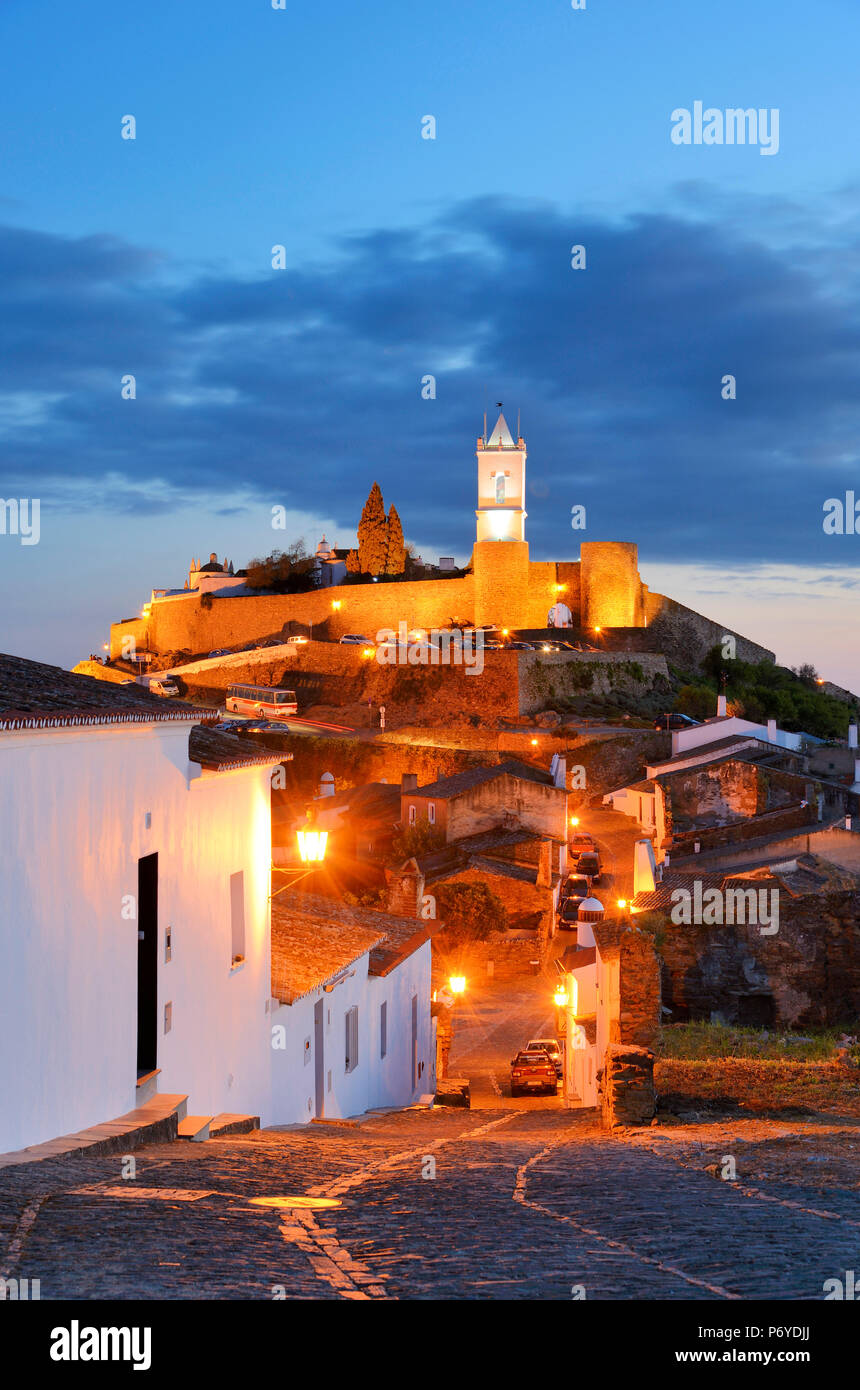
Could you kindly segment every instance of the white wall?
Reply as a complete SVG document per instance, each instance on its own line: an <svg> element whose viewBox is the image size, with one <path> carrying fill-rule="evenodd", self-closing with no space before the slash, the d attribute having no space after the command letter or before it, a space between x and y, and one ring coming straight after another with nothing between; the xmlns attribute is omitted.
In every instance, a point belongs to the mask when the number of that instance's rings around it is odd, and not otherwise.
<svg viewBox="0 0 860 1390"><path fill-rule="evenodd" d="M188 1113L244 1112L268 1118L268 1059L270 798L268 767L204 776L187 759L187 723L47 730L4 734L0 764L0 891L4 968L0 977L0 1010L5 1044L0 1054L0 1151L27 1146L113 1118L136 1106L137 921L129 915L128 898L136 898L138 857L159 853L158 1030L159 1091L188 1093ZM241 869L246 875L246 963L231 971L229 875ZM164 927L173 927L172 961L164 961ZM173 1031L163 1034L164 1003L173 1002Z"/></svg>
<svg viewBox="0 0 860 1390"><path fill-rule="evenodd" d="M679 755L734 735L745 735L769 742L773 742L786 749L796 750L800 748L803 735L777 729L775 739L769 738L767 725L756 724L735 715L709 724L704 724L672 732L672 757Z"/></svg>
<svg viewBox="0 0 860 1390"><path fill-rule="evenodd" d="M315 1115L314 1005L322 998L324 1011L324 1115L328 1118L346 1118L376 1107L407 1105L433 1089L434 1060L430 1011L431 946L429 940L386 977L367 976L368 955L362 956L350 970L356 972L327 993L321 987L291 1005L283 1005L273 1011L270 1020L272 1032L271 1061L272 1088L271 1123L277 1125L309 1122ZM359 1031L358 1066L348 1074L345 1069L345 1014L354 1005L358 1005ZM425 1064L416 1088L411 1085L412 995L418 994L418 1059ZM387 1000L387 1050L385 1058L380 1058L380 1005Z"/></svg>

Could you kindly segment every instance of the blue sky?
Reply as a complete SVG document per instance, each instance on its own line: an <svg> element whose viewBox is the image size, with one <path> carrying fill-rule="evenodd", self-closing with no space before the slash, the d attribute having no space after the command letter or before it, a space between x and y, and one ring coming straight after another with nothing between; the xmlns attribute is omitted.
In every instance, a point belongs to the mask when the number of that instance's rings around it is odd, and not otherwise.
<svg viewBox="0 0 860 1390"><path fill-rule="evenodd" d="M835 679L860 686L856 633L858 536L824 537L822 502L860 484L856 444L860 422L860 185L856 153L859 14L855 1L693 4L547 0L338 3L229 3L38 5L2 0L0 110L0 496L41 496L43 533L37 547L0 537L0 572L17 597L0 633L4 649L69 663L101 644L109 621L136 611L152 586L182 582L190 556L214 549L241 563L283 539L267 525L272 504L290 508L294 533L348 542L374 477L424 555L468 555L473 537L474 444L486 400L521 408L530 453L529 537L535 559L575 556L569 506L587 504L590 539L637 539L645 580ZM673 145L669 114L694 104L780 109L780 150ZM570 270L571 244L587 245L588 270ZM120 401L120 377L136 375L138 400ZM737 401L720 399L722 374L737 375ZM437 376L437 400L421 401L423 374ZM121 117L135 115L137 139L120 139ZM286 246L287 269L271 269L272 245ZM435 116L437 139L421 140L421 117Z"/></svg>

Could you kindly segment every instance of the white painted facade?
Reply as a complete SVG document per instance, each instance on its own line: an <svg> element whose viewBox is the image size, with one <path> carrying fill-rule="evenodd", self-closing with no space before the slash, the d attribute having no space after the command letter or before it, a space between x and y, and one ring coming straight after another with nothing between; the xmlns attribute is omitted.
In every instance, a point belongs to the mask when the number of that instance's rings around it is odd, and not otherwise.
<svg viewBox="0 0 860 1390"><path fill-rule="evenodd" d="M303 1124L315 1118L347 1118L373 1108L404 1106L435 1090L435 1050L430 1012L431 947L429 939L384 977L368 974L369 951L333 978L329 992L321 985L291 1004L272 1005L271 1018L272 1124ZM346 1014L357 1008L358 1044L354 1067L346 1069ZM386 1004L386 1048L382 1056L381 1005ZM416 1002L416 1049L413 1067L412 1031L413 998ZM322 1075L322 1108L317 1107L317 1067ZM315 1007L322 1005L322 1039L315 1025Z"/></svg>
<svg viewBox="0 0 860 1390"><path fill-rule="evenodd" d="M765 724L753 723L736 715L707 721L703 724L671 732L673 757L700 749L713 742L736 735L746 735L794 751L800 750L805 735L778 729L775 720L770 720Z"/></svg>
<svg viewBox="0 0 860 1390"><path fill-rule="evenodd" d="M270 992L269 889L270 841L270 767L254 766L227 773L205 773L187 757L190 722L184 721L28 729L0 734L0 872L4 968L0 980L4 1046L0 1052L0 1152L27 1146L106 1121L137 1106L138 924L135 915L139 858L158 854L157 999L155 1011L159 1092L188 1094L188 1113L244 1112L271 1119L267 1006ZM231 874L243 874L245 960L232 965ZM171 1004L169 1032L165 1032L165 1005ZM170 960L166 959L166 928L171 932Z"/></svg>

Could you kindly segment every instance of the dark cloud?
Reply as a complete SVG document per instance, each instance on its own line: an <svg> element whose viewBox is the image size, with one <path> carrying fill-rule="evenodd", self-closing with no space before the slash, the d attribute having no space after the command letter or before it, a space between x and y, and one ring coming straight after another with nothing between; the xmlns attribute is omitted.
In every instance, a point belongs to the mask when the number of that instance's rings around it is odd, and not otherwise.
<svg viewBox="0 0 860 1390"><path fill-rule="evenodd" d="M571 504L587 505L589 538L637 539L649 560L840 563L854 559L860 538L826 537L821 528L823 500L860 484L856 442L860 428L860 258L858 190L841 190L840 210L815 225L808 211L786 202L743 212L697 184L677 190L677 210L619 220L566 212L549 204L486 198L455 206L427 227L350 237L331 245L329 259L248 280L210 269L193 280L153 252L103 236L74 240L13 229L0 230L0 349L7 365L0 393L1 487L16 494L91 482L101 507L141 510L140 486L152 480L152 511L164 510L164 484L220 514L242 485L264 501L332 515L350 529L374 477L421 546L465 554L473 539L474 447L484 407L503 397L512 425L519 405L530 452L529 536L535 555L570 555L583 537L568 526ZM137 378L137 400L120 399L120 378L130 372ZM419 382L426 373L437 377L437 400L422 401ZM573 243L587 247L587 271L569 268ZM721 377L737 377L737 401L721 400Z"/></svg>

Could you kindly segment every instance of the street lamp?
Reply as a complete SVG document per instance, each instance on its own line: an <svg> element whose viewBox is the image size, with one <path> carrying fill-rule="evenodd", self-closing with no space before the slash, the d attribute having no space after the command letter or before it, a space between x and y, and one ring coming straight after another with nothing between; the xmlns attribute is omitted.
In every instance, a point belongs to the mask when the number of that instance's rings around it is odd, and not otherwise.
<svg viewBox="0 0 860 1390"><path fill-rule="evenodd" d="M464 976L452 976L449 979L448 983L451 991L455 996L461 995L465 992L466 984L466 980Z"/></svg>
<svg viewBox="0 0 860 1390"><path fill-rule="evenodd" d="M618 909L622 911L626 909L627 905L627 900L622 898L617 900L617 905Z"/></svg>
<svg viewBox="0 0 860 1390"><path fill-rule="evenodd" d="M580 824L580 820L578 816L570 816L570 827L575 828Z"/></svg>
<svg viewBox="0 0 860 1390"><path fill-rule="evenodd" d="M297 832L297 837L299 852L303 863L320 863L325 860L328 832L315 829L305 829Z"/></svg>
<svg viewBox="0 0 860 1390"><path fill-rule="evenodd" d="M558 1008L562 1008L566 1007L569 1001L569 994L562 984L556 990L554 994L554 1001Z"/></svg>

